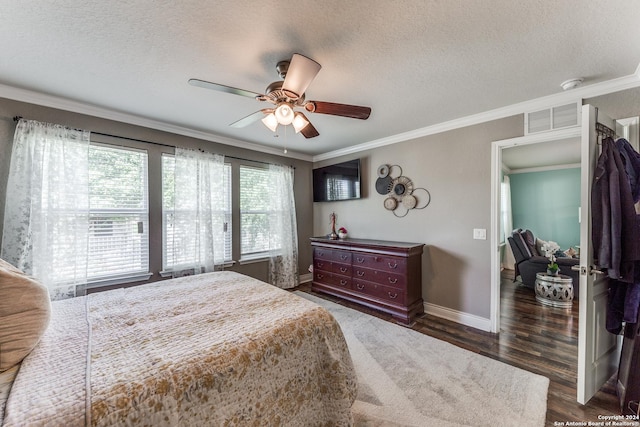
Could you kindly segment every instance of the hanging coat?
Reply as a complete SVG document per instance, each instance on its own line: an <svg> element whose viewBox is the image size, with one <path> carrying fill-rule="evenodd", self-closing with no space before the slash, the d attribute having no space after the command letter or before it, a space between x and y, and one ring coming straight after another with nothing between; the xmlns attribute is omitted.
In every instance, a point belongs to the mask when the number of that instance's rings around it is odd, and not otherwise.
<svg viewBox="0 0 640 427"><path fill-rule="evenodd" d="M617 335L621 331L623 322L632 323L636 321L640 304L640 221L635 212L634 202L640 200L640 156L624 138L615 142L610 138L606 138L602 143L602 152L597 162L592 190L592 236L594 247L594 262L601 268L606 268L610 278L606 320L606 330Z"/></svg>
<svg viewBox="0 0 640 427"><path fill-rule="evenodd" d="M592 240L594 247L594 262L601 268L606 269L609 277L626 283L634 283L634 270L636 261L640 261L640 226L635 211L630 181L628 177L623 159L612 138L605 138L602 142L602 152L598 159L595 171L591 197L592 207Z"/></svg>

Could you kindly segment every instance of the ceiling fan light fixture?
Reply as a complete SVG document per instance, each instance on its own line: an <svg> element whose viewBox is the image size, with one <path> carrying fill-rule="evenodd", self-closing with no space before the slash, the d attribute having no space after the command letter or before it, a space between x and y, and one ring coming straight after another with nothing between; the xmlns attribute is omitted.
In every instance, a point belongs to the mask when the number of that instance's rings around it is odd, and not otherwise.
<svg viewBox="0 0 640 427"><path fill-rule="evenodd" d="M296 133L298 133L303 129L309 124L309 121L305 118L303 114L296 112L292 124L294 128Z"/></svg>
<svg viewBox="0 0 640 427"><path fill-rule="evenodd" d="M281 103L276 109L274 113L278 123L283 125L287 125L291 124L294 119L294 112L290 105L286 103Z"/></svg>
<svg viewBox="0 0 640 427"><path fill-rule="evenodd" d="M261 120L265 126L269 128L272 132L276 132L276 131L278 124L279 124L275 114L274 113L270 113L267 115Z"/></svg>

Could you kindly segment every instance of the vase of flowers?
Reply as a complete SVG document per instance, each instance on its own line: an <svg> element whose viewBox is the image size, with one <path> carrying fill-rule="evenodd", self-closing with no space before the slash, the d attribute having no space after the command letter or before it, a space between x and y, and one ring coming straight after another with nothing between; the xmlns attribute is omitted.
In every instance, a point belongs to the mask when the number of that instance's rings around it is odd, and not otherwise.
<svg viewBox="0 0 640 427"><path fill-rule="evenodd" d="M344 239L347 238L347 231L345 227L340 227L338 231L338 236L340 239Z"/></svg>
<svg viewBox="0 0 640 427"><path fill-rule="evenodd" d="M542 250L545 254L545 256L549 259L549 263L547 265L547 274L553 276L557 276L560 270L558 265L556 261L556 255L555 257L556 252L561 249L556 242L550 241L542 244Z"/></svg>

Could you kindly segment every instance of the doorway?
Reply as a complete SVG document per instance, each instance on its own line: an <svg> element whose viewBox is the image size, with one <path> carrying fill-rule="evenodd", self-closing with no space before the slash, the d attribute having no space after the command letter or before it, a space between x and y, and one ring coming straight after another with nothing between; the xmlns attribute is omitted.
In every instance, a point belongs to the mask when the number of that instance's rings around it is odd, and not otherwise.
<svg viewBox="0 0 640 427"><path fill-rule="evenodd" d="M498 203L500 192L500 182L503 148L562 140L579 136L581 143L581 200L580 242L581 248L579 284L580 294L579 305L577 402L585 404L616 371L619 359L620 341L617 337L607 332L605 326L608 277L594 266L593 246L591 239L591 189L601 142L604 136L615 134L615 121L602 112L598 113L598 109L588 104L582 106L582 122L579 129L573 128L545 134L494 142L492 146L492 175L491 242L494 249L491 254L492 265L491 272L492 280L491 289L491 325L494 332L500 332L499 232Z"/></svg>
<svg viewBox="0 0 640 427"><path fill-rule="evenodd" d="M496 249L492 250L491 293L491 331L497 334L500 330L500 291L502 251L506 242L506 237L502 231L502 224L499 211L496 207L500 206L503 169L503 151L509 149L517 151L517 157L521 156L525 159L515 165L526 167L524 161L528 162L527 167L533 168L551 164L572 164L580 161L580 143L581 131L580 127L566 129L536 134L494 142L492 146L492 220L491 247ZM551 144L557 148L557 152L544 148ZM530 161L534 158L536 163ZM553 161L550 156L555 157Z"/></svg>

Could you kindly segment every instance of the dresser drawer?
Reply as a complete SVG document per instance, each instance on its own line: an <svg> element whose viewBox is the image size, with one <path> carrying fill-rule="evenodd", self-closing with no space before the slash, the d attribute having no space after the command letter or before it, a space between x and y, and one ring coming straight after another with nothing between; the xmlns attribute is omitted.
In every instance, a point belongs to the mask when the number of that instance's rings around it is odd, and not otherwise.
<svg viewBox="0 0 640 427"><path fill-rule="evenodd" d="M395 257L374 255L359 253L353 253L353 262L354 266L360 266L373 269L394 272L404 272L407 264L406 258Z"/></svg>
<svg viewBox="0 0 640 427"><path fill-rule="evenodd" d="M344 288L351 289L352 285L352 281L351 277L339 275L340 274L334 274L331 276L331 280L329 284L333 285L337 288Z"/></svg>
<svg viewBox="0 0 640 427"><path fill-rule="evenodd" d="M333 261L341 263L350 264L351 264L352 260L352 253L350 252L339 250L334 250L332 256Z"/></svg>
<svg viewBox="0 0 640 427"><path fill-rule="evenodd" d="M332 270L332 265L331 261L323 259L314 259L314 270L319 270L329 272L333 271Z"/></svg>
<svg viewBox="0 0 640 427"><path fill-rule="evenodd" d="M349 264L342 264L335 262L333 263L332 264L332 272L336 273L337 274L343 275L351 277L352 275L352 266Z"/></svg>
<svg viewBox="0 0 640 427"><path fill-rule="evenodd" d="M383 270L375 270L358 266L354 266L354 271L353 275L354 279L358 279L373 282L384 285L404 289L407 283L406 276L402 274L391 273Z"/></svg>
<svg viewBox="0 0 640 427"><path fill-rule="evenodd" d="M405 300L405 294L403 290L383 285L354 278L353 281L353 285L352 289L357 292L386 301L396 304L403 305Z"/></svg>
<svg viewBox="0 0 640 427"><path fill-rule="evenodd" d="M333 252L332 250L323 248L315 247L314 250L313 254L314 260L325 260L329 262L331 261Z"/></svg>
<svg viewBox="0 0 640 427"><path fill-rule="evenodd" d="M317 270L314 270L313 277L316 282L329 284L331 281L331 277L333 275L329 272Z"/></svg>

